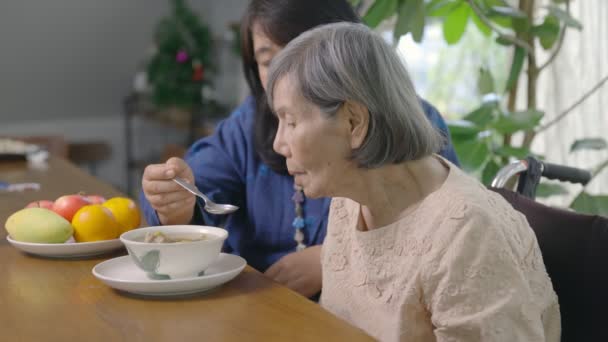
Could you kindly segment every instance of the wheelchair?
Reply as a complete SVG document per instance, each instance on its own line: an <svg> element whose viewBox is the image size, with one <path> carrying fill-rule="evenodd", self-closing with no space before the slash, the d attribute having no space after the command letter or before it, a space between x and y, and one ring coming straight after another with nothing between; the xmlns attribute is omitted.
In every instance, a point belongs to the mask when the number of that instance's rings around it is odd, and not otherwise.
<svg viewBox="0 0 608 342"><path fill-rule="evenodd" d="M490 189L500 194L517 210L525 215L537 238L546 268L552 282L559 301L562 327L561 341L608 341L608 330L604 325L604 318L608 318L604 311L608 311L608 217L582 214L552 207L534 201L537 187L542 177L586 185L592 176L585 170L542 162L531 157L510 164L500 169L491 184ZM519 176L516 192L503 188L512 176Z"/></svg>

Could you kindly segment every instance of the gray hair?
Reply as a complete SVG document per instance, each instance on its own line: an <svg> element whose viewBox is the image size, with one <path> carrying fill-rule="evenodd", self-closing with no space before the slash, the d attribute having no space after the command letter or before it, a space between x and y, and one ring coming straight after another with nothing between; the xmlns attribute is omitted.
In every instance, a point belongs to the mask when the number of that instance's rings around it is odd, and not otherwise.
<svg viewBox="0 0 608 342"><path fill-rule="evenodd" d="M443 143L442 135L433 127L424 113L417 95L405 67L394 50L384 40L362 24L341 22L319 26L302 34L293 40L272 60L266 89L269 105L273 111L273 94L277 81L288 75L304 99L319 107L322 112L329 117L334 117L339 108L347 101L356 101L367 108L370 115L367 135L362 146L352 151L352 158L362 167L373 168L388 164L417 160L439 151Z"/></svg>

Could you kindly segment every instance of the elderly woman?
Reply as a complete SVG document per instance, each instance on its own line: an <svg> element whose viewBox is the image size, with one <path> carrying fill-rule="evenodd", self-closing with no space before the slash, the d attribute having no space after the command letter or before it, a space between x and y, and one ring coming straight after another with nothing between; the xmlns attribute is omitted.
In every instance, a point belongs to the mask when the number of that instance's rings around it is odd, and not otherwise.
<svg viewBox="0 0 608 342"><path fill-rule="evenodd" d="M273 148L285 157L288 169L308 198L332 197L327 234L322 251L322 306L382 341L558 341L560 337L560 319L557 298L545 268L535 236L524 217L504 200L436 154L441 138L425 117L407 72L395 53L382 39L360 24L340 23L318 27L293 40L272 62L266 89L272 109L280 121Z"/></svg>

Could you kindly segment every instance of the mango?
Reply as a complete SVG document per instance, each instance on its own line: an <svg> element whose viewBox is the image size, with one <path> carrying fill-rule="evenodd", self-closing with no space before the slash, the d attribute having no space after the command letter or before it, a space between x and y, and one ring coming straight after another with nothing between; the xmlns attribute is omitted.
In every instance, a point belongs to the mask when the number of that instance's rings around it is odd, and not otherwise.
<svg viewBox="0 0 608 342"><path fill-rule="evenodd" d="M5 227L10 236L15 240L24 242L41 243L63 243L69 239L73 233L73 228L69 221L68 221L58 214L50 210L43 208L25 208L14 213L6 220Z"/></svg>

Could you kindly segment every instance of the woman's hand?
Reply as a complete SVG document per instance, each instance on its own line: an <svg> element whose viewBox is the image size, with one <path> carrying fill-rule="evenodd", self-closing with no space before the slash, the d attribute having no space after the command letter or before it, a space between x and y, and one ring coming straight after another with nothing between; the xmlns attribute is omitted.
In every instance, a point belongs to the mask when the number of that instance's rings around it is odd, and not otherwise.
<svg viewBox="0 0 608 342"><path fill-rule="evenodd" d="M300 251L285 255L263 273L274 280L307 297L311 297L321 291L322 284L321 257L321 245L317 245L306 248Z"/></svg>
<svg viewBox="0 0 608 342"><path fill-rule="evenodd" d="M191 220L193 216L196 201L195 196L171 180L176 176L184 179L191 183L195 183L192 170L183 159L173 157L163 164L152 164L147 166L144 171L142 179L142 186L144 194L151 206L157 213L162 225L182 224L188 224Z"/></svg>

